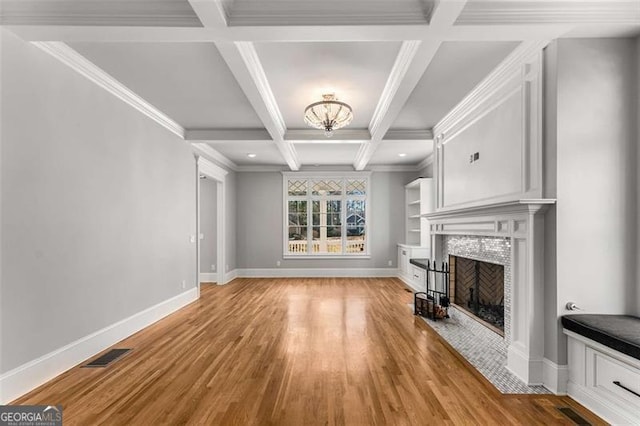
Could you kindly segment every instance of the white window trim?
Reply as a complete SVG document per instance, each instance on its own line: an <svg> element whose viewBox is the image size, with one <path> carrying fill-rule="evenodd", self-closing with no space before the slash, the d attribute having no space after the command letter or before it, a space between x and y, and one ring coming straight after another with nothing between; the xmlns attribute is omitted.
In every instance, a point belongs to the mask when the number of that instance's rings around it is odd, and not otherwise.
<svg viewBox="0 0 640 426"><path fill-rule="evenodd" d="M372 204L371 187L371 171L365 171L363 172L282 172L283 178L283 230L282 234L283 242L283 259L371 259L370 246L370 237ZM288 183L289 179L327 179L325 178L342 179L366 179L366 194L364 197L366 201L365 240L365 249L364 253L352 254L314 254L309 253L301 254L293 254L289 253L288 215ZM346 204L342 214L346 216ZM346 193L341 198L343 201L347 197ZM346 224L346 219L342 218L342 223ZM344 253L344 245L346 240L343 240L343 253ZM310 200L308 194L305 199Z"/></svg>

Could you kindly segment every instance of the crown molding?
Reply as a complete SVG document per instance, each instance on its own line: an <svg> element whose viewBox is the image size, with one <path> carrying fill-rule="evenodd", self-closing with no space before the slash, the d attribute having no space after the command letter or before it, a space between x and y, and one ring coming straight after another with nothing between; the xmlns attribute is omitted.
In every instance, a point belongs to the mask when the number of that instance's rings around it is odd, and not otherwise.
<svg viewBox="0 0 640 426"><path fill-rule="evenodd" d="M382 135L378 134L380 128L383 121L388 114L392 102L405 77L420 46L420 41L411 40L403 42L392 69L379 100L369 125L369 130L373 138L382 139ZM387 129L384 129L385 134Z"/></svg>
<svg viewBox="0 0 640 426"><path fill-rule="evenodd" d="M566 23L577 24L636 24L640 23L640 7L637 0L618 1L614 0L602 1L541 1L518 1L514 2L498 1L478 1L468 3L456 21L455 25L484 25L548 24Z"/></svg>
<svg viewBox="0 0 640 426"><path fill-rule="evenodd" d="M537 57L547 45L550 42L546 40L540 41L523 42L479 84L456 105L434 128L434 136L443 140L441 136L446 135L448 131L465 117L472 113L472 111L510 82L512 76L522 73L522 67L527 63L531 61L532 57Z"/></svg>
<svg viewBox="0 0 640 426"><path fill-rule="evenodd" d="M44 51L62 62L77 72L142 113L179 137L184 139L185 131L183 127L115 79L64 43L60 42L34 42L33 44Z"/></svg>
<svg viewBox="0 0 640 426"><path fill-rule="evenodd" d="M206 141L210 142L221 141L267 141L271 142L272 140L268 132L264 129L185 129L185 139L189 141Z"/></svg>
<svg viewBox="0 0 640 426"><path fill-rule="evenodd" d="M205 143L197 142L199 143L191 143L192 147L195 151L203 156L209 160L229 170L235 171L239 171L239 166L215 149L209 145Z"/></svg>
<svg viewBox="0 0 640 426"><path fill-rule="evenodd" d="M285 124L256 51L251 42L235 42L233 43L216 43L217 48L260 119L279 150L283 158L292 171L299 169L300 163L293 144L283 139L286 129Z"/></svg>
<svg viewBox="0 0 640 426"><path fill-rule="evenodd" d="M0 25L62 25L85 26L93 25L106 26L178 27L202 27L201 21L187 2L148 1L131 0L125 1L101 1L37 0L21 1L11 0L2 2L0 17Z"/></svg>
<svg viewBox="0 0 640 426"><path fill-rule="evenodd" d="M391 140L433 140L433 131L428 129L424 130L400 129L389 129L384 137L384 141Z"/></svg>
<svg viewBox="0 0 640 426"><path fill-rule="evenodd" d="M242 165L237 167L236 171L239 172L284 172L289 170L288 166L281 165L283 166L277 165Z"/></svg>
<svg viewBox="0 0 640 426"><path fill-rule="evenodd" d="M346 2L342 0L324 0L320 3L306 1L272 0L266 2L262 0L236 0L229 3L225 8L231 26L256 26L293 25L367 25L376 24L399 25L424 25L428 23L434 7L435 0L425 0L413 2L381 1L369 2L365 4L361 2Z"/></svg>
<svg viewBox="0 0 640 426"><path fill-rule="evenodd" d="M254 46L252 42L236 42L235 45L240 55L243 60L248 71L252 78L257 90L261 97L266 107L279 138L283 138L286 131L286 126L282 115L278 106L264 70Z"/></svg>
<svg viewBox="0 0 640 426"><path fill-rule="evenodd" d="M418 164L418 170L421 170L429 166L429 165L433 164L434 160L434 154L432 151L432 153L428 155L425 159Z"/></svg>
<svg viewBox="0 0 640 426"><path fill-rule="evenodd" d="M189 4L199 19L203 26L208 28L215 27L226 27L228 23L227 15L224 9L224 5L218 0L188 0Z"/></svg>

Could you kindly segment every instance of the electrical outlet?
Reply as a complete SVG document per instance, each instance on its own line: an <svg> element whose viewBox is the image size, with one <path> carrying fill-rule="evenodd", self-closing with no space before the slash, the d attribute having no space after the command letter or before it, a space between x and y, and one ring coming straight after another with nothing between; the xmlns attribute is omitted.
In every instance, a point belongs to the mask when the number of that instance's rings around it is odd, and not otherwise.
<svg viewBox="0 0 640 426"><path fill-rule="evenodd" d="M184 279L181 284L181 288L184 289L186 288L186 282Z"/></svg>
<svg viewBox="0 0 640 426"><path fill-rule="evenodd" d="M195 243L196 241L196 236L194 235L190 235L190 241L191 243Z"/></svg>
<svg viewBox="0 0 640 426"><path fill-rule="evenodd" d="M210 267L212 272L215 272L216 270L216 266L215 264L211 264Z"/></svg>
<svg viewBox="0 0 640 426"><path fill-rule="evenodd" d="M278 260L276 263L276 266L279 267L281 266L281 261Z"/></svg>
<svg viewBox="0 0 640 426"><path fill-rule="evenodd" d="M393 261L392 260L388 260L388 266L393 266Z"/></svg>

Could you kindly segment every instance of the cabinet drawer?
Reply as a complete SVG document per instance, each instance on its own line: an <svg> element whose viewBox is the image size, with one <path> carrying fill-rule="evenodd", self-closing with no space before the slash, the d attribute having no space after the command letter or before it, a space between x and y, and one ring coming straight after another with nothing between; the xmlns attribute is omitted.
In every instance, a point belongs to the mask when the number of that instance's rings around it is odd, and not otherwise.
<svg viewBox="0 0 640 426"><path fill-rule="evenodd" d="M412 265L411 266L411 280L422 287L425 285L425 270L416 266Z"/></svg>
<svg viewBox="0 0 640 426"><path fill-rule="evenodd" d="M640 369L618 360L593 349L587 348L588 365L590 364L594 367L588 368L587 379L587 384L595 388L603 394L608 396L636 410L640 411L640 396L635 394L640 394Z"/></svg>

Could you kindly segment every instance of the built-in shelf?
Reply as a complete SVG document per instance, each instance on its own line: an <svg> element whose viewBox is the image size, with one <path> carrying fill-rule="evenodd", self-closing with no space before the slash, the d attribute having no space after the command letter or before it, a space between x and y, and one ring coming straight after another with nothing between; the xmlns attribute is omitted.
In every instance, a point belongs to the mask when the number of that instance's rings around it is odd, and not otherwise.
<svg viewBox="0 0 640 426"><path fill-rule="evenodd" d="M422 216L433 211L433 178L419 178L405 185L405 226L406 232L405 243L417 247L430 247L430 233L428 220Z"/></svg>

